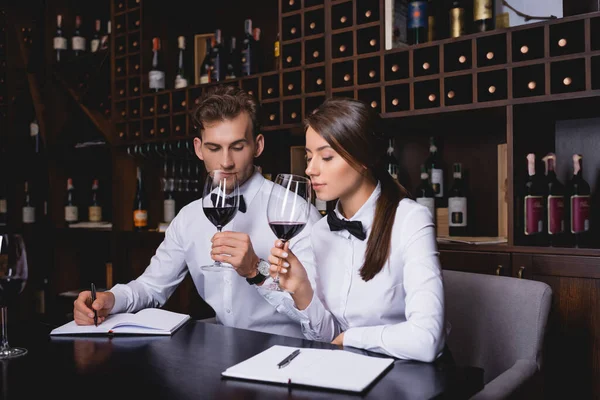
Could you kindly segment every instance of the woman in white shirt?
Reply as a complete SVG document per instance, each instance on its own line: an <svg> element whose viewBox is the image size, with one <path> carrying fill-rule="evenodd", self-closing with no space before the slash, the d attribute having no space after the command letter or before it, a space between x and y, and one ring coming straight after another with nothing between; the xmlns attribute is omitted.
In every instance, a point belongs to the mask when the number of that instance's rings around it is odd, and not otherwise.
<svg viewBox="0 0 600 400"><path fill-rule="evenodd" d="M445 345L444 322L444 291L432 217L427 208L410 199L408 192L391 177L383 164L385 140L377 130L377 115L364 103L349 99L328 99L305 121L307 170L318 198L327 201L338 199L335 210L314 225L311 236L316 269L307 271L290 250L277 240L269 258L272 275L280 269L280 285L292 293L293 304L287 314L300 321L303 333L309 339L385 353L398 358L432 362L442 355Z"/></svg>

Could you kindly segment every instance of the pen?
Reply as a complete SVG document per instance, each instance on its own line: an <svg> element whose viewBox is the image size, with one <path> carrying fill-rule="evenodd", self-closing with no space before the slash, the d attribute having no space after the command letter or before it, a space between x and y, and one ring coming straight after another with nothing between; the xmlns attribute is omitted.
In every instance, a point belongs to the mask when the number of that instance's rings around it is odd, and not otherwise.
<svg viewBox="0 0 600 400"><path fill-rule="evenodd" d="M92 305L96 298L96 291L94 283L91 283L91 295ZM94 325L97 326L97 312L94 308Z"/></svg>
<svg viewBox="0 0 600 400"><path fill-rule="evenodd" d="M279 363L278 362L278 366L280 369L286 366L296 357L297 357L300 352L300 349L297 349L293 352Z"/></svg>

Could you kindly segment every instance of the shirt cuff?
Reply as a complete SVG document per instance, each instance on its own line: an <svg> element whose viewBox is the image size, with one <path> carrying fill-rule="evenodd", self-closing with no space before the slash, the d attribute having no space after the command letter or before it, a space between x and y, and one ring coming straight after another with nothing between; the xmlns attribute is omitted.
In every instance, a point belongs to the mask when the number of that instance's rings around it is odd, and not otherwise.
<svg viewBox="0 0 600 400"><path fill-rule="evenodd" d="M300 310L294 306L295 312L299 315L305 320L312 322L311 326L318 324L325 318L325 309L323 305L317 295L315 290L313 292L313 296L310 303L304 310Z"/></svg>
<svg viewBox="0 0 600 400"><path fill-rule="evenodd" d="M115 303L113 307L110 312L110 314L116 314L125 312L127 308L127 291L121 286L125 286L122 284L118 284L109 290L114 295L115 299Z"/></svg>
<svg viewBox="0 0 600 400"><path fill-rule="evenodd" d="M381 337L385 326L362 327L357 327L348 329L344 333L343 345L362 349L381 348Z"/></svg>

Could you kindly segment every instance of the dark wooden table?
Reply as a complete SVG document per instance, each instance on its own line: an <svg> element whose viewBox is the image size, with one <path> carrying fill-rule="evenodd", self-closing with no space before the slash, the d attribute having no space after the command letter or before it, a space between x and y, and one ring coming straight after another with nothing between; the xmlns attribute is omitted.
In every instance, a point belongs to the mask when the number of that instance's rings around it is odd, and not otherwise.
<svg viewBox="0 0 600 400"><path fill-rule="evenodd" d="M90 400L95 399L111 400L120 398L135 399L266 399L272 398L305 399L418 399L441 398L456 399L469 397L483 387L483 370L471 367L451 367L399 360L366 391L360 395L300 387L289 388L285 386L221 378L221 371L277 344L290 346L312 348L335 348L329 344L232 328L195 321L190 321L171 337L143 336L89 337L50 337L48 334L52 327L39 324L29 326L13 325L9 331L10 345L27 347L29 352L26 356L2 362L2 399L33 399L37 398ZM355 349L348 350L366 353Z"/></svg>

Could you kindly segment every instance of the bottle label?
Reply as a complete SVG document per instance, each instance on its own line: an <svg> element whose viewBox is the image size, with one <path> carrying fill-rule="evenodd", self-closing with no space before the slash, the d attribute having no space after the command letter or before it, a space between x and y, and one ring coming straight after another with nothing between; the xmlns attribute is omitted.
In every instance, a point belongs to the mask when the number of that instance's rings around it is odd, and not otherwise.
<svg viewBox="0 0 600 400"><path fill-rule="evenodd" d="M158 71L154 70L149 72L149 85L150 89L164 89L165 87L165 73L162 71Z"/></svg>
<svg viewBox="0 0 600 400"><path fill-rule="evenodd" d="M274 44L274 57L276 58L280 57L280 42L278 41L277 40Z"/></svg>
<svg viewBox="0 0 600 400"><path fill-rule="evenodd" d="M6 214L7 212L7 200L5 199L0 199L0 214Z"/></svg>
<svg viewBox="0 0 600 400"><path fill-rule="evenodd" d="M147 210L134 210L133 214L134 222L134 226L137 227L146 227L148 222L148 215Z"/></svg>
<svg viewBox="0 0 600 400"><path fill-rule="evenodd" d="M589 231L590 227L590 196L588 195L581 196L575 195L571 197L571 233L581 233Z"/></svg>
<svg viewBox="0 0 600 400"><path fill-rule="evenodd" d="M93 39L90 44L90 48L91 52L97 52L99 48L100 42L100 40L98 39Z"/></svg>
<svg viewBox="0 0 600 400"><path fill-rule="evenodd" d="M431 184L435 194L435 197L443 198L444 196L443 174L443 170L439 169L431 169L431 174L430 172L431 180Z"/></svg>
<svg viewBox="0 0 600 400"><path fill-rule="evenodd" d="M53 43L53 45L54 49L59 50L66 50L67 48L67 39L63 37L55 37Z"/></svg>
<svg viewBox="0 0 600 400"><path fill-rule="evenodd" d="M467 199L464 197L449 197L448 201L449 227L467 227Z"/></svg>
<svg viewBox="0 0 600 400"><path fill-rule="evenodd" d="M547 208L548 210L548 234L553 235L563 233L565 229L565 224L564 220L565 212L565 200L563 196L554 196L550 195L548 198Z"/></svg>
<svg viewBox="0 0 600 400"><path fill-rule="evenodd" d="M465 12L464 8L459 8L457 7L450 10L450 36L454 38L459 37L465 34Z"/></svg>
<svg viewBox="0 0 600 400"><path fill-rule="evenodd" d="M170 222L174 219L175 215L175 200L173 199L165 199L163 204L163 208L164 222Z"/></svg>
<svg viewBox="0 0 600 400"><path fill-rule="evenodd" d="M422 197L416 199L417 203L427 207L431 215L433 221L435 218L435 199L433 198Z"/></svg>
<svg viewBox="0 0 600 400"><path fill-rule="evenodd" d="M35 208L30 206L24 206L22 210L22 219L23 223L35 223Z"/></svg>
<svg viewBox="0 0 600 400"><path fill-rule="evenodd" d="M37 123L33 122L31 123L30 124L30 136L33 137L37 136L39 133L39 126Z"/></svg>
<svg viewBox="0 0 600 400"><path fill-rule="evenodd" d="M542 196L526 196L524 202L525 200L525 208L524 206L525 213L524 218L525 226L524 231L525 235L531 235L538 234L543 232L544 206Z"/></svg>
<svg viewBox="0 0 600 400"><path fill-rule="evenodd" d="M209 83L209 76L207 75L203 75L201 76L200 77L200 84L205 84Z"/></svg>
<svg viewBox="0 0 600 400"><path fill-rule="evenodd" d="M74 206L65 206L65 221L68 222L74 222L78 221L78 207Z"/></svg>
<svg viewBox="0 0 600 400"><path fill-rule="evenodd" d="M90 206L88 211L89 215L89 221L92 222L100 222L102 219L102 207L98 206Z"/></svg>
<svg viewBox="0 0 600 400"><path fill-rule="evenodd" d="M408 3L408 17L409 15L408 24L408 29L427 28L427 1L416 1Z"/></svg>
<svg viewBox="0 0 600 400"><path fill-rule="evenodd" d="M75 50L85 51L86 47L86 39L80 36L74 36L72 39L72 49Z"/></svg>
<svg viewBox="0 0 600 400"><path fill-rule="evenodd" d="M474 6L473 13L474 21L484 20L491 19L493 15L492 0L474 0Z"/></svg>
<svg viewBox="0 0 600 400"><path fill-rule="evenodd" d="M175 86L174 84L175 89L177 89L184 88L188 86L188 82L187 79L186 79L180 75L177 75L175 81Z"/></svg>

